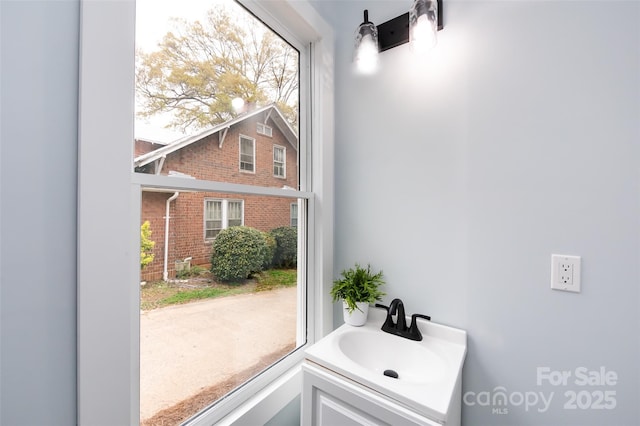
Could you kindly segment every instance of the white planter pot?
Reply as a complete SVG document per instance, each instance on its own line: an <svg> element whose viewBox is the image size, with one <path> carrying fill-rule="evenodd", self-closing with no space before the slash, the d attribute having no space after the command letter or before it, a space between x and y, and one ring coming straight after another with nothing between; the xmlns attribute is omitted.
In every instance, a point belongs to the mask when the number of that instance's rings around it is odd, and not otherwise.
<svg viewBox="0 0 640 426"><path fill-rule="evenodd" d="M344 321L348 324L354 326L361 326L365 324L367 320L368 311L369 307L369 303L365 302L356 302L357 308L350 313L347 304L343 300L343 307Z"/></svg>

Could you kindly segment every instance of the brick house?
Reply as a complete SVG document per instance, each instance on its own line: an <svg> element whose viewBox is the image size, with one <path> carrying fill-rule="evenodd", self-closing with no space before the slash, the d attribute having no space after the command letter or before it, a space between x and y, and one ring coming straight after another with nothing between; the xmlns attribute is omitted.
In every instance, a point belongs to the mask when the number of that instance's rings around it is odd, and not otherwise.
<svg viewBox="0 0 640 426"><path fill-rule="evenodd" d="M158 143L140 138L135 140L135 156L134 163L136 172L192 177L197 179L260 186L298 189L298 170L297 159L298 141L297 134L275 105L269 105L252 111L198 133L167 144ZM143 189L141 224L148 219L151 227L155 259L141 273L141 279L146 282L175 277L175 262L191 257L191 264L204 265L209 263L213 241L220 230L236 225L250 226L265 231L278 227L297 225L297 205L294 199L249 195L200 192L177 192L167 189ZM165 266L165 231L168 227L168 234Z"/></svg>

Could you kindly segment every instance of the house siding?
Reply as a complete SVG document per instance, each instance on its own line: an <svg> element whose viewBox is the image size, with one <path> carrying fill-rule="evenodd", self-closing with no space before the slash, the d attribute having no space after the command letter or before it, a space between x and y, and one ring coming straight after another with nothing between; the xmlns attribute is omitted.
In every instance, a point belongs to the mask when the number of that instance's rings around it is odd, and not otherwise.
<svg viewBox="0 0 640 426"><path fill-rule="evenodd" d="M271 120L267 124L273 128L273 137L257 134L257 123L264 118L258 114L230 127L220 148L218 132L167 155L161 173L165 175L172 171L187 174L197 179L279 188L286 186L298 189L297 150L288 143L280 130ZM175 278L175 261L190 257L192 265L209 266L213 242L204 238L204 213L205 199L244 200L244 224L266 232L277 227L290 225L290 206L294 199L234 194L181 192L177 198L171 202L170 211L168 265L168 278ZM166 201L174 192L142 192L142 222L149 220L152 232L151 239L156 243L154 249L154 261L141 271L141 281L156 281L162 279L164 264L164 239ZM240 135L255 139L255 173L241 172L239 168L239 145ZM273 145L286 147L286 178L281 178L273 176Z"/></svg>

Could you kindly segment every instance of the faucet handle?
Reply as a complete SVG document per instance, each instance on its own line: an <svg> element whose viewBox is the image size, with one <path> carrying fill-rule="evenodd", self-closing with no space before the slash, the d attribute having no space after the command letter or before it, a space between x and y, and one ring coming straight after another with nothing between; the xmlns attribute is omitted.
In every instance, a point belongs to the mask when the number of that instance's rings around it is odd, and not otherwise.
<svg viewBox="0 0 640 426"><path fill-rule="evenodd" d="M431 320L431 317L426 315L416 313L412 315L412 324L413 326L416 322L416 318L422 318L429 321Z"/></svg>
<svg viewBox="0 0 640 426"><path fill-rule="evenodd" d="M386 310L386 317L381 329L384 331L393 333L392 329L395 329L395 324L394 324L391 312L391 306L388 306L376 303L374 307L383 308Z"/></svg>
<svg viewBox="0 0 640 426"><path fill-rule="evenodd" d="M380 308L384 308L388 313L389 309L389 306L384 305L376 303L374 306Z"/></svg>
<svg viewBox="0 0 640 426"><path fill-rule="evenodd" d="M413 340L422 341L422 335L418 327L417 322L417 318L422 318L430 321L432 317L425 315L416 313L412 315L411 319L411 323L408 332L407 338Z"/></svg>

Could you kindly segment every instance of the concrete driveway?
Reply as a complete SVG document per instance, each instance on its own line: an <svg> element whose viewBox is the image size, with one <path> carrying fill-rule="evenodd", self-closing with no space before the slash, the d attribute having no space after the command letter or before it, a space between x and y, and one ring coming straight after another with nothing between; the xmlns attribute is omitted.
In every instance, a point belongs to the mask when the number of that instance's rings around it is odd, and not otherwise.
<svg viewBox="0 0 640 426"><path fill-rule="evenodd" d="M245 294L174 306L143 312L141 318L140 356L141 360L141 419L146 419L158 412L190 397L203 389L222 381L256 363L263 357L295 342L297 301L296 287Z"/></svg>

